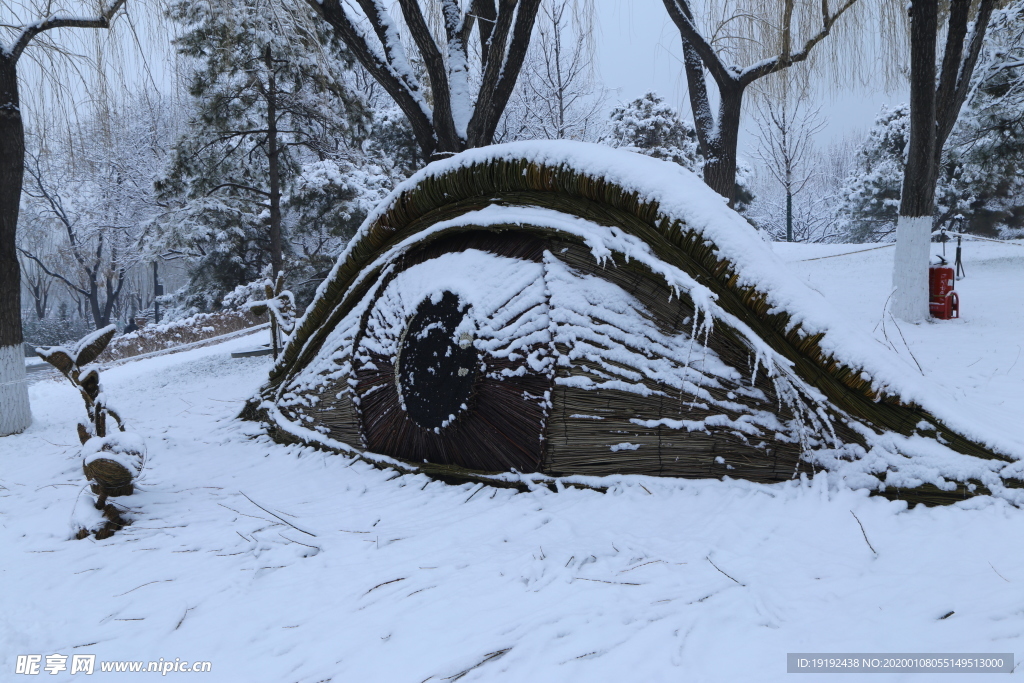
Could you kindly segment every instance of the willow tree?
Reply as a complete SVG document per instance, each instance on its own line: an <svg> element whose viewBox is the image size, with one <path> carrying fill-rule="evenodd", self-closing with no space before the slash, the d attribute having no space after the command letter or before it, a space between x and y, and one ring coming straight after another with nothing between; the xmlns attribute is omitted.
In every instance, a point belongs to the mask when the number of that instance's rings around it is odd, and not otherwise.
<svg viewBox="0 0 1024 683"><path fill-rule="evenodd" d="M331 26L337 36L399 106L408 119L424 160L439 158L471 148L490 144L521 70L541 0L472 0L465 12L459 0L398 0L401 23L391 15L384 0L305 0ZM415 58L407 55L403 32L408 35L417 52ZM418 73L426 74L427 84L421 83ZM471 43L475 34L477 50Z"/></svg>
<svg viewBox="0 0 1024 683"><path fill-rule="evenodd" d="M7 28L11 41L0 44L0 436L21 432L32 422L25 381L20 293L21 277L16 245L16 235L24 170L25 144L18 80L18 62L33 41L51 30L62 28L109 28L111 20L124 4L125 0L114 0L110 6L102 7L94 17L74 17L63 14L50 14L48 5L35 20L18 25L0 24L0 28Z"/></svg>
<svg viewBox="0 0 1024 683"><path fill-rule="evenodd" d="M928 274L930 239L935 211L935 194L943 149L970 91L972 77L996 0L950 0L946 20L946 34L940 67L936 66L940 11L938 0L911 0L908 6L910 21L910 132L897 227L896 253L894 257L892 315L908 321L921 321L929 316Z"/></svg>
<svg viewBox="0 0 1024 683"><path fill-rule="evenodd" d="M701 152L705 160L703 179L712 188L733 203L737 163L737 145L744 94L753 83L808 60L817 45L829 36L837 22L859 0L840 0L831 11L829 0L814 2L807 0L741 0L737 3L727 3L718 8L722 15L718 25L703 31L700 24L715 23L695 20L692 0L663 0L668 13L680 32L690 101ZM717 115L712 110L704 71L710 75L718 90L719 104ZM736 35L733 41L722 41L722 33ZM749 62L747 66L737 65L736 60Z"/></svg>

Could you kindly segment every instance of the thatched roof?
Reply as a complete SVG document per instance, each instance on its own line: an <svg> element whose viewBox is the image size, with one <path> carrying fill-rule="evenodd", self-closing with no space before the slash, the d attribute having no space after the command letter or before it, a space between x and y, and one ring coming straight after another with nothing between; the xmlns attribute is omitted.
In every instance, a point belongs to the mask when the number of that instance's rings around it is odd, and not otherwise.
<svg viewBox="0 0 1024 683"><path fill-rule="evenodd" d="M585 246L598 261L609 258L620 264L631 264L690 301L706 324L748 348L770 372L792 373L819 393L827 403L875 433L906 437L892 449L887 480L891 487L930 483L930 489L955 489L960 492L1002 489L1024 452L1020 444L992 432L977 434L959 406L943 403L931 383L910 373L900 358L851 325L819 295L794 276L750 226L697 178L673 164L595 145L560 143L516 143L473 150L431 165L402 185L369 217L320 289L274 368L261 396L272 405L310 362L395 261L410 249L469 230L522 231ZM944 465L928 466L928 450L915 447L919 436L944 444Z"/></svg>

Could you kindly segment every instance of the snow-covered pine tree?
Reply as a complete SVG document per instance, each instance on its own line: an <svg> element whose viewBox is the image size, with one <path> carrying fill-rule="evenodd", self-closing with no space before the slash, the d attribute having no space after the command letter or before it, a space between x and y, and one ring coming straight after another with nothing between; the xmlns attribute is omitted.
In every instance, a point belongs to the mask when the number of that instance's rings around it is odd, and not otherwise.
<svg viewBox="0 0 1024 683"><path fill-rule="evenodd" d="M884 106L869 130L867 137L856 154L854 168L841 192L844 198L838 210L839 215L845 218L843 227L844 239L854 242L877 241L894 233L899 209L900 193L906 159L905 155L909 134L909 109L905 103L892 108Z"/></svg>
<svg viewBox="0 0 1024 683"><path fill-rule="evenodd" d="M179 141L165 177L157 183L161 196L174 208L161 223L163 248L181 253L189 259L191 280L184 303L204 310L217 305L225 293L270 271L304 278L319 265L306 263L302 238L288 226L315 233L312 255L335 249L367 206L366 194L387 181L372 172L359 176L350 171L364 157L361 145L366 136L370 119L364 105L347 83L352 62L343 46L305 13L289 14L271 0L208 3L195 0L174 0L168 14L183 27L177 42L180 53L194 60L189 86L194 112L187 132ZM299 213L287 218L290 206ZM285 262L286 253L299 257Z"/></svg>
<svg viewBox="0 0 1024 683"><path fill-rule="evenodd" d="M674 162L699 175L704 167L704 160L700 153L697 133L692 123L686 120L659 95L654 92L649 92L635 100L614 107L609 115L608 130L599 142L610 146L623 148L657 158ZM748 165L740 158L735 174L734 207L742 213L751 203L753 196L748 179L753 174Z"/></svg>
<svg viewBox="0 0 1024 683"><path fill-rule="evenodd" d="M609 115L608 129L601 142L610 146L623 148L657 158L674 162L695 173L701 173L702 161L699 153L696 131L691 123L681 118L676 110L655 92L649 92L635 100L614 107Z"/></svg>
<svg viewBox="0 0 1024 683"><path fill-rule="evenodd" d="M316 159L302 163L297 173L288 183L289 193L282 199L283 227L290 253L296 257L295 265L284 270L295 276L290 288L301 306L312 300L316 287L331 269L341 248L353 235L368 213L390 192L403 169L378 158L358 157L358 164L343 158Z"/></svg>

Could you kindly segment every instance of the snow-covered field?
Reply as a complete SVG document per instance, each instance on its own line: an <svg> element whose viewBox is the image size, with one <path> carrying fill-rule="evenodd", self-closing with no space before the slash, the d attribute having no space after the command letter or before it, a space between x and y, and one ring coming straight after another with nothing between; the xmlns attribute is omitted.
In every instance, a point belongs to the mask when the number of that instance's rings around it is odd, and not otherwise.
<svg viewBox="0 0 1024 683"><path fill-rule="evenodd" d="M107 540L70 541L73 507L86 496L74 426L84 409L68 383L46 378L30 386L35 422L25 434L0 440L0 681L34 679L14 674L18 654L94 654L99 661L210 660L213 670L196 679L249 683L382 682L465 681L770 681L786 679L787 652L1014 652L1018 665L1024 660L1024 512L998 500L976 499L947 508L916 508L830 487L826 477L780 485L626 477L611 480L609 494L575 490L526 492L435 483L422 476L398 476L340 456L275 444L233 417L266 376L267 358L231 359L228 352L253 345L253 337L125 364L103 373L104 388L131 428L147 437L149 453L139 493L119 501L129 506L135 524ZM824 259L863 246L772 245L794 270L860 324L977 413L1024 439L1024 249L1018 244L969 243L963 248L968 278L960 283L962 320L916 325L880 323L888 291L892 248ZM40 675L48 680L143 680L155 674L101 673ZM843 677L844 681L931 680L924 674ZM955 680L994 680L987 675L963 675Z"/></svg>

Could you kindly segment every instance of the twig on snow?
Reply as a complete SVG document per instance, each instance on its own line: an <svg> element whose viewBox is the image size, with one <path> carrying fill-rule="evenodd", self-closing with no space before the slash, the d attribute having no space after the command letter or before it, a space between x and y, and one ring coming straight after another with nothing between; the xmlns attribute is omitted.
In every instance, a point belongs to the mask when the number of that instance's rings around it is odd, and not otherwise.
<svg viewBox="0 0 1024 683"><path fill-rule="evenodd" d="M382 586L401 581L406 580L406 577L396 579L392 580L381 583L368 590L364 595L365 595Z"/></svg>
<svg viewBox="0 0 1024 683"><path fill-rule="evenodd" d="M183 615L177 624L174 630L177 630L182 624L187 616L188 612L195 608L189 607L191 608L186 608L186 609Z"/></svg>
<svg viewBox="0 0 1024 683"><path fill-rule="evenodd" d="M279 536L290 542L305 546L312 549L316 549L318 552L322 551L322 548L315 546L303 543L293 539L284 536L283 534L279 533Z"/></svg>
<svg viewBox="0 0 1024 683"><path fill-rule="evenodd" d="M586 578L582 577L574 577L578 580L583 580L587 581L604 583L614 585L625 585L638 586L643 584L628 582L619 582Z"/></svg>
<svg viewBox="0 0 1024 683"><path fill-rule="evenodd" d="M316 534L304 530L289 522L279 515L265 508L254 501L247 495L243 492L239 491L239 493L252 503L264 511L300 532L316 538Z"/></svg>
<svg viewBox="0 0 1024 683"><path fill-rule="evenodd" d="M865 530L862 523L853 511L851 509L851 513L854 517L861 529L864 539L868 546L875 555L878 556L877 551L873 547L868 538Z"/></svg>
<svg viewBox="0 0 1024 683"><path fill-rule="evenodd" d="M480 667L489 662L497 659L505 655L512 647L486 654L481 661L465 670L454 675L445 678L444 680L456 681L467 675L471 671Z"/></svg>
<svg viewBox="0 0 1024 683"><path fill-rule="evenodd" d="M169 582L174 580L172 579L168 579L164 580L157 580L145 583L121 594L116 595L112 597L120 597L127 594L139 589L147 585L164 582Z"/></svg>
<svg viewBox="0 0 1024 683"><path fill-rule="evenodd" d="M712 561L711 561L709 556L706 556L706 560L717 570L725 576L739 585L746 587L745 585L734 578L725 572L720 568Z"/></svg>

